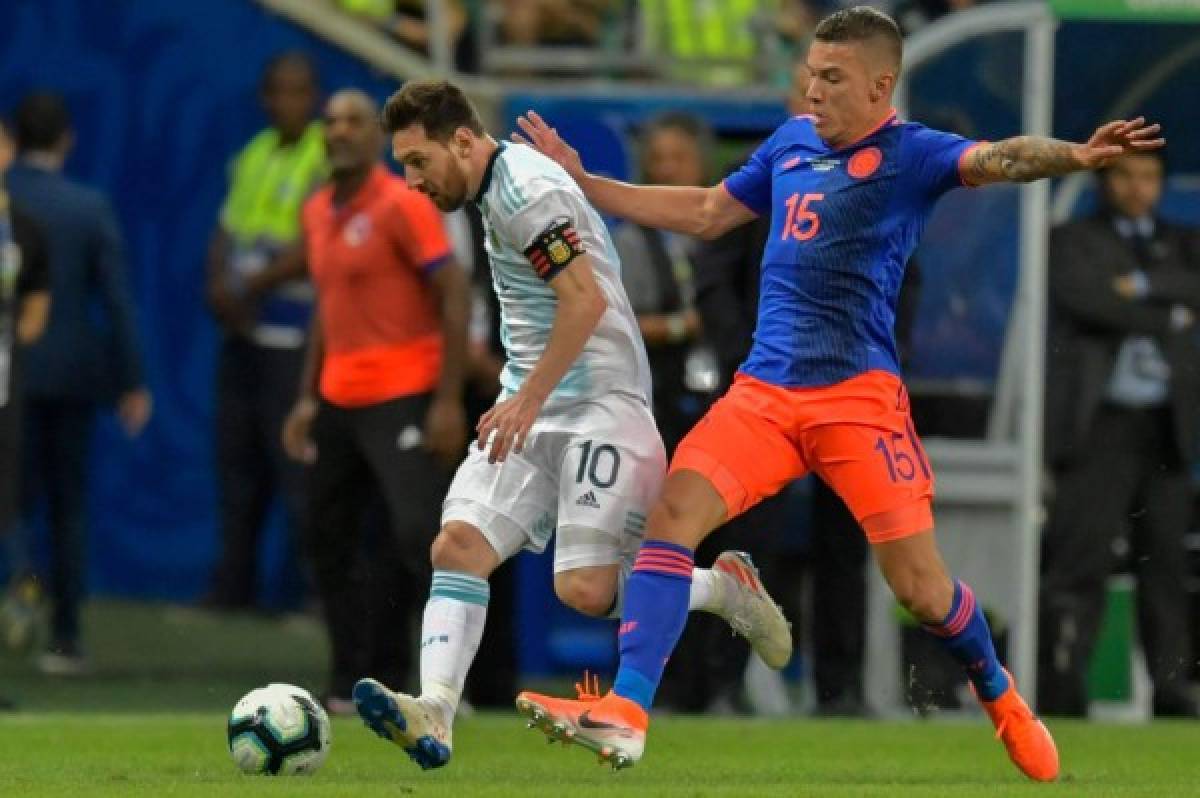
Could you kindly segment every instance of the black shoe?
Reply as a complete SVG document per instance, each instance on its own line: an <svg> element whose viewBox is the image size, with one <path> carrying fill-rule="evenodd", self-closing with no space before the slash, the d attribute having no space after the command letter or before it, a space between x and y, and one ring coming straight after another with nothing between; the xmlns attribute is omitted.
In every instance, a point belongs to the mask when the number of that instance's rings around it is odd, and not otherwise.
<svg viewBox="0 0 1200 798"><path fill-rule="evenodd" d="M1156 692L1153 703L1153 713L1155 717L1168 718L1189 718L1193 719L1200 718L1200 704L1194 696L1182 691L1172 691L1163 693Z"/></svg>
<svg viewBox="0 0 1200 798"><path fill-rule="evenodd" d="M72 677L85 676L91 674L91 664L76 641L63 641L52 645L47 651L38 658L37 663L38 670L45 675L53 676Z"/></svg>

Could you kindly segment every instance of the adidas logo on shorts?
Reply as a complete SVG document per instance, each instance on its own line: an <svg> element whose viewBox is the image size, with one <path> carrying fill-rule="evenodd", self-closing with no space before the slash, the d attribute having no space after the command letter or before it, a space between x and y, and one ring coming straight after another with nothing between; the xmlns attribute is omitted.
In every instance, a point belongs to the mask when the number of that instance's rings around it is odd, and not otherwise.
<svg viewBox="0 0 1200 798"><path fill-rule="evenodd" d="M575 502L576 506L590 507L598 510L600 506L594 491L590 490L578 498Z"/></svg>

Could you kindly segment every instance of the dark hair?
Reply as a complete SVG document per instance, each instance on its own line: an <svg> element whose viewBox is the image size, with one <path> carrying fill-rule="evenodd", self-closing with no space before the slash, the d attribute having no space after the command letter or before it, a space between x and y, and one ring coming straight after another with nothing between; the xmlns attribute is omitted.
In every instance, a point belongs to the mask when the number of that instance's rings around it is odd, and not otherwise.
<svg viewBox="0 0 1200 798"><path fill-rule="evenodd" d="M387 133L394 133L420 123L428 138L442 142L447 141L459 127L466 127L477 135L483 135L484 129L477 111L460 88L445 80L420 80L407 83L386 101L381 116L381 123Z"/></svg>
<svg viewBox="0 0 1200 798"><path fill-rule="evenodd" d="M647 138L664 130L673 130L678 131L697 141L703 147L711 144L713 133L711 127L701 118L693 114L680 111L668 111L651 118L643 130L643 137Z"/></svg>
<svg viewBox="0 0 1200 798"><path fill-rule="evenodd" d="M715 147L715 137L712 129L705 120L693 114L681 111L668 111L653 117L642 130L641 139L645 146L654 135L666 130L677 131L696 142L706 173Z"/></svg>
<svg viewBox="0 0 1200 798"><path fill-rule="evenodd" d="M1119 160L1130 157L1150 158L1158 162L1160 166L1165 180L1168 167L1168 159L1165 149L1162 148L1154 150L1140 150L1118 156L1096 172L1102 183L1106 184L1111 174L1114 163Z"/></svg>
<svg viewBox="0 0 1200 798"><path fill-rule="evenodd" d="M25 97L16 108L13 117L15 137L19 151L44 151L51 150L58 146L71 129L70 116L63 98L57 94L49 92L35 92Z"/></svg>
<svg viewBox="0 0 1200 798"><path fill-rule="evenodd" d="M813 35L815 40L826 42L866 42L872 40L881 40L887 45L897 66L902 62L903 40L899 27L893 19L882 11L866 6L856 6L848 9L842 9L822 19L815 29Z"/></svg>
<svg viewBox="0 0 1200 798"><path fill-rule="evenodd" d="M298 68L305 71L314 89L319 88L319 78L317 69L311 58L304 51L294 50L288 50L276 54L269 59L263 69L260 82L260 91L267 91L277 74L281 71L288 68Z"/></svg>

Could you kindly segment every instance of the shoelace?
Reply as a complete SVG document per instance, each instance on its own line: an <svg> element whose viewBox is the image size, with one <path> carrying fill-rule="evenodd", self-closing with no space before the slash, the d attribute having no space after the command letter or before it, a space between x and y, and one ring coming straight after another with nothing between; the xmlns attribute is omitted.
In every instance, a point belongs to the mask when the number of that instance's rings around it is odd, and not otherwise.
<svg viewBox="0 0 1200 798"><path fill-rule="evenodd" d="M760 637L765 635L752 635L754 628L754 621L746 614L752 611L746 606L750 601L757 600L758 595L746 586L739 584L739 589L746 592L740 596L740 606L730 616L728 621L734 632L749 640L753 637ZM771 601L772 606L782 614L782 609L776 602ZM789 629L792 624L788 623Z"/></svg>
<svg viewBox="0 0 1200 798"><path fill-rule="evenodd" d="M598 674L593 674L586 670L583 672L583 682L575 682L575 688L577 692L577 700L582 701L599 701L602 697L600 690L600 683Z"/></svg>

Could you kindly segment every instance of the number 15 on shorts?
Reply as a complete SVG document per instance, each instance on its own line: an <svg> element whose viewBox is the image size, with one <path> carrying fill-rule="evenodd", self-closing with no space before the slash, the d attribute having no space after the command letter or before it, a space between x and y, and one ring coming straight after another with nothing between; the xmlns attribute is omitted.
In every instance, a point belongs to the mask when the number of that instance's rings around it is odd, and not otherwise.
<svg viewBox="0 0 1200 798"><path fill-rule="evenodd" d="M890 480L894 483L900 481L913 481L919 467L925 479L930 479L931 475L913 435L897 432L893 432L887 435L879 435L874 450L878 452L887 468Z"/></svg>

